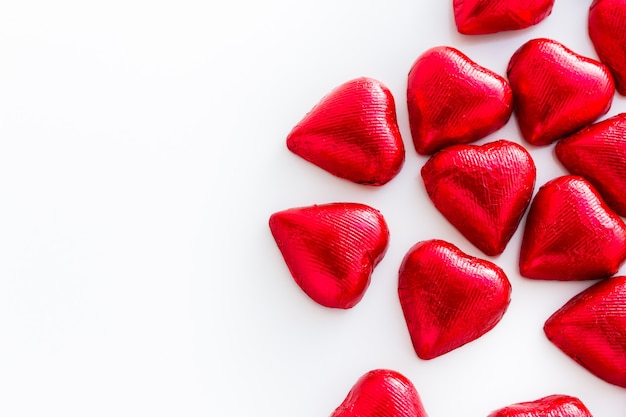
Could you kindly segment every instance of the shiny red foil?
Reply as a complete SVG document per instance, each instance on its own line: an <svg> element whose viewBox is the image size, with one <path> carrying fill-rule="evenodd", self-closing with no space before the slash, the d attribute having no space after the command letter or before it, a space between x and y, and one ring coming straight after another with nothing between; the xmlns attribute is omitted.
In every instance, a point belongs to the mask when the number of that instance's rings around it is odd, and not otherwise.
<svg viewBox="0 0 626 417"><path fill-rule="evenodd" d="M536 176L536 169L530 154L520 145L504 140L482 145L457 145L446 148L434 154L423 167L421 173L427 193L437 209L472 243L487 255L493 256L503 252L508 242L516 230L531 200Z"/></svg>
<svg viewBox="0 0 626 417"><path fill-rule="evenodd" d="M523 29L539 23L551 14L554 0L528 0L524 1L516 0L453 0L455 22L459 32L468 35L489 34L504 31Z"/></svg>
<svg viewBox="0 0 626 417"><path fill-rule="evenodd" d="M607 67L601 63L577 54L556 41L545 39L532 39L517 50L510 60L507 72L509 81L515 98L515 113L522 136L532 145L546 145L571 134L594 121L610 109L615 89L612 78Z"/></svg>
<svg viewBox="0 0 626 417"><path fill-rule="evenodd" d="M490 330L500 321L510 302L511 285L502 269L490 262L467 255L451 244L440 240L432 240L419 243L412 247L403 260L399 272L398 294L411 339L417 355L423 359L432 359L464 345L478 338Z"/></svg>
<svg viewBox="0 0 626 417"><path fill-rule="evenodd" d="M327 307L347 309L352 307L360 301L369 285L373 270L383 257L388 246L389 234L387 225L380 212L366 205L355 203L333 203L290 209L275 213L270 217L269 224L272 234L294 279L306 294L319 304Z"/></svg>
<svg viewBox="0 0 626 417"><path fill-rule="evenodd" d="M586 407L578 398L564 395L553 395L533 401L517 403L492 412L488 417L586 417L592 417L591 413Z"/></svg>
<svg viewBox="0 0 626 417"><path fill-rule="evenodd" d="M442 46L430 49L418 57L409 73L407 95L410 128L416 151L424 155L431 154L447 146L472 142L482 138L504 126L511 116L513 100L511 89L506 80L495 73L470 60L467 56L454 48Z"/></svg>
<svg viewBox="0 0 626 417"><path fill-rule="evenodd" d="M548 319L545 324L544 330L549 340L566 354L598 377L610 383L626 388L626 276L618 276L601 281L574 297Z"/></svg>
<svg viewBox="0 0 626 417"><path fill-rule="evenodd" d="M388 88L378 81L370 78L358 78L339 86L322 99L293 129L287 137L287 147L294 153L334 175L357 183L380 186L388 182L398 174L404 162L405 152L396 117L395 101Z"/></svg>
<svg viewBox="0 0 626 417"><path fill-rule="evenodd" d="M626 0L595 0L590 7L588 21L588 31L593 44L598 55L601 61L609 67L614 77L617 89L620 94L626 95Z"/></svg>
<svg viewBox="0 0 626 417"><path fill-rule="evenodd" d="M620 217L615 214L601 198L593 186L582 177L574 176L563 176L549 182L540 188L529 209L521 250L519 266L521 275L529 278L551 280L583 280L604 278L615 274L626 258L626 226Z"/></svg>
<svg viewBox="0 0 626 417"><path fill-rule="evenodd" d="M368 372L358 380L340 406L332 413L330 417L427 417L419 396L413 384L403 375L395 371L380 369Z"/></svg>
<svg viewBox="0 0 626 417"><path fill-rule="evenodd" d="M596 187L609 206L621 216L626 216L626 112L587 127L575 134L558 142L555 148L557 157L570 173L584 177Z"/></svg>

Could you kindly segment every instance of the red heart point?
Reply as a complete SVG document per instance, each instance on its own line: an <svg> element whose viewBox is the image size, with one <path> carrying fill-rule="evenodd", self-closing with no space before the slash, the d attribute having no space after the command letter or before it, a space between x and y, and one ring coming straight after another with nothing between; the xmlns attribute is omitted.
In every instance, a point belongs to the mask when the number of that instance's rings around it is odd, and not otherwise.
<svg viewBox="0 0 626 417"><path fill-rule="evenodd" d="M548 319L545 324L544 330L548 338L565 353L598 377L610 383L626 388L626 276L620 276L607 279L596 284L574 297Z"/></svg>
<svg viewBox="0 0 626 417"><path fill-rule="evenodd" d="M553 395L533 401L514 404L492 412L488 417L545 417L549 416L568 417L592 417L592 415L583 403L577 398L564 395Z"/></svg>
<svg viewBox="0 0 626 417"><path fill-rule="evenodd" d="M510 302L511 285L501 268L490 262L467 255L451 244L440 240L431 240L419 243L412 247L405 257L400 268L398 290L399 298L413 345L418 356L423 359L430 359L440 356L476 339L490 330L500 321Z"/></svg>
<svg viewBox="0 0 626 417"><path fill-rule="evenodd" d="M470 145L458 145L449 147L438 152L423 166L421 173L428 194L437 209L471 242L487 255L496 255L503 252L508 242L516 230L524 213L530 202L535 183L536 169L530 154L521 146L509 141L502 140L480 146Z"/></svg>
<svg viewBox="0 0 626 417"><path fill-rule="evenodd" d="M315 301L324 306L345 309L353 307L360 301L369 285L373 270L383 257L388 246L389 230L380 212L366 205L354 203L334 203L323 205L288 209L274 214L270 217L269 223L273 236L296 283Z"/></svg>
<svg viewBox="0 0 626 417"><path fill-rule="evenodd" d="M427 417L419 396L414 386L406 377L395 371L379 369L371 371L362 376L352 388L343 402L331 415L331 417L362 417L366 416L379 417Z"/></svg>
<svg viewBox="0 0 626 417"><path fill-rule="evenodd" d="M626 95L626 48L623 46L626 45L626 0L595 0L590 7L588 19L588 32L597 53L601 61L609 67L614 77L617 89L620 94Z"/></svg>
<svg viewBox="0 0 626 417"><path fill-rule="evenodd" d="M611 105L615 89L612 78L607 67L599 62L577 54L556 41L545 39L533 39L526 43L516 51L509 63L507 73L515 99L515 113L522 136L532 145L547 145L582 128L607 112Z"/></svg>
<svg viewBox="0 0 626 417"><path fill-rule="evenodd" d="M581 177L575 176L564 176L553 180L541 187L530 206L523 238L519 263L521 275L535 279L558 280L581 280L605 278L615 274L626 258L626 225L606 204L591 184Z"/></svg>
<svg viewBox="0 0 626 417"><path fill-rule="evenodd" d="M512 93L507 81L498 75L472 61L458 50L450 47L435 47L427 51L417 59L409 73L407 95L410 126L414 144L418 153L426 155L451 145L472 142L482 138L504 126L511 116L512 110Z"/></svg>
<svg viewBox="0 0 626 417"><path fill-rule="evenodd" d="M523 29L539 23L552 13L554 0L527 0L522 2L518 0L454 0L453 4L455 21L457 28L460 33L469 35L488 34L504 31Z"/></svg>
<svg viewBox="0 0 626 417"><path fill-rule="evenodd" d="M321 100L293 129L287 138L287 147L294 153L334 175L360 184L383 185L396 176L404 163L405 153L401 135L397 124L395 102L389 90L379 81L369 78L360 78L348 82L338 87Z"/></svg>
<svg viewBox="0 0 626 417"><path fill-rule="evenodd" d="M587 127L575 134L558 142L555 148L557 157L570 173L584 177L596 187L606 202L621 216L626 216L626 112Z"/></svg>

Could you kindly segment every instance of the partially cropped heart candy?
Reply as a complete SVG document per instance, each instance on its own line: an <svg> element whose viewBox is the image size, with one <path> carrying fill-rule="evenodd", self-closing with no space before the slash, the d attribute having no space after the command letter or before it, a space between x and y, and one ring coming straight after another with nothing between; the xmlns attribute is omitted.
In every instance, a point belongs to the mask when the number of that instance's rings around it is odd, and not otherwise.
<svg viewBox="0 0 626 417"><path fill-rule="evenodd" d="M519 265L521 275L529 278L551 280L581 280L605 278L615 274L626 258L626 225L607 205L589 182L579 176L563 176L549 182L540 188L530 207L522 243Z"/></svg>
<svg viewBox="0 0 626 417"><path fill-rule="evenodd" d="M548 338L562 351L598 377L610 383L626 388L626 275L603 280L574 297L548 319L544 326L544 330Z"/></svg>
<svg viewBox="0 0 626 417"><path fill-rule="evenodd" d="M415 62L409 73L407 95L410 126L415 149L421 154L431 154L449 145L473 142L486 136L504 126L511 116L513 99L511 89L504 78L472 61L460 51L450 47L435 47L422 54Z"/></svg>
<svg viewBox="0 0 626 417"><path fill-rule="evenodd" d="M533 401L520 403L511 405L495 411L491 413L488 417L592 417L592 415L583 403L577 398L564 395L552 395Z"/></svg>
<svg viewBox="0 0 626 417"><path fill-rule="evenodd" d="M606 202L621 216L626 216L626 112L618 115L585 128L573 135L558 142L555 148L557 157L572 174L583 176L596 187Z"/></svg>
<svg viewBox="0 0 626 417"><path fill-rule="evenodd" d="M412 247L405 257L400 267L398 290L401 305L414 348L418 356L423 359L435 358L474 340L491 330L500 320L508 307L510 300L511 286L504 272L493 263L467 255L451 244L440 240L431 240L418 243Z"/></svg>
<svg viewBox="0 0 626 417"><path fill-rule="evenodd" d="M413 384L403 375L395 371L381 369L368 372L358 380L340 406L332 413L330 417L427 417L419 396Z"/></svg>
<svg viewBox="0 0 626 417"><path fill-rule="evenodd" d="M323 306L346 309L354 306L360 301L369 285L373 270L383 257L388 246L389 234L387 225L380 212L366 205L355 203L334 203L290 209L275 213L270 218L269 223L273 236L296 283L315 301Z"/></svg>
<svg viewBox="0 0 626 417"><path fill-rule="evenodd" d="M607 67L601 63L577 54L556 41L545 39L533 39L526 43L516 51L509 63L507 73L515 99L515 113L522 136L533 145L547 145L582 128L607 112L611 105L615 89L612 78Z"/></svg>
<svg viewBox="0 0 626 417"><path fill-rule="evenodd" d="M422 167L421 174L428 194L437 209L471 242L488 255L496 255L502 253L517 227L531 199L536 175L536 169L530 154L522 147L512 142L502 140L480 146L470 145L457 145L446 148L438 152Z"/></svg>
<svg viewBox="0 0 626 417"><path fill-rule="evenodd" d="M395 101L389 90L379 81L369 78L358 78L339 86L321 100L293 129L287 137L287 147L294 153L338 177L362 184L375 185L383 185L396 176L404 162L405 152L396 117Z"/></svg>
<svg viewBox="0 0 626 417"><path fill-rule="evenodd" d="M539 23L550 15L555 0L528 0L524 1L514 0L453 0L455 22L459 32L467 35L488 34L504 31L523 29Z"/></svg>
<svg viewBox="0 0 626 417"><path fill-rule="evenodd" d="M620 94L626 95L626 0L595 0L590 7L588 21L588 31L596 51L601 61L609 67L614 77L617 89Z"/></svg>

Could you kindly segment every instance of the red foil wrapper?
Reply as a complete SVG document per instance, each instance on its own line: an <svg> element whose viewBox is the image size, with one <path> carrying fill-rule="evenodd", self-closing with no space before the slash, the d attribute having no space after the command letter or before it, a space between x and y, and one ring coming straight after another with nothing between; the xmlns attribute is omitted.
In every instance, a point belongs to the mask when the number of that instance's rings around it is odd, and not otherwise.
<svg viewBox="0 0 626 417"><path fill-rule="evenodd" d="M626 95L626 0L595 0L590 7L588 21L588 32L597 53L601 61L608 66L614 77L617 89L620 94Z"/></svg>
<svg viewBox="0 0 626 417"><path fill-rule="evenodd" d="M626 258L626 225L608 206L589 182L579 176L563 176L549 182L540 188L530 207L522 243L519 266L521 275L529 278L551 280L583 280L604 278L615 274Z"/></svg>
<svg viewBox="0 0 626 417"><path fill-rule="evenodd" d="M600 282L574 297L548 319L544 326L544 330L549 340L565 353L592 373L602 379L612 384L626 388L626 276L618 276Z"/></svg>
<svg viewBox="0 0 626 417"><path fill-rule="evenodd" d="M511 89L506 80L495 73L475 63L459 51L450 47L435 47L427 51L417 59L409 73L407 95L410 127L415 148L418 153L425 155L431 154L447 146L475 141L482 138L504 126L511 116L513 99Z"/></svg>
<svg viewBox="0 0 626 417"><path fill-rule="evenodd" d="M359 78L341 85L321 100L293 129L287 137L287 147L294 153L334 175L357 183L380 186L388 182L398 174L404 162L405 150L397 123L395 104L392 94L382 83L370 78Z"/></svg>
<svg viewBox="0 0 626 417"><path fill-rule="evenodd" d="M504 31L523 29L539 23L552 13L554 0L528 0L524 1L514 0L453 0L455 22L459 32L468 35L489 34Z"/></svg>
<svg viewBox="0 0 626 417"><path fill-rule="evenodd" d="M509 305L511 289L508 279L502 269L490 262L467 255L451 244L440 240L431 240L416 244L409 251L402 262L399 273L398 294L411 339L417 355L423 359L432 359L464 345L478 338L493 328L501 319Z"/></svg>
<svg viewBox="0 0 626 417"><path fill-rule="evenodd" d="M596 187L606 202L621 216L626 216L626 114L624 113L587 127L575 134L558 142L555 148L557 157L570 173L584 177Z"/></svg>
<svg viewBox="0 0 626 417"><path fill-rule="evenodd" d="M515 113L522 136L532 145L546 145L571 134L594 121L610 109L615 89L612 78L607 67L601 63L577 54L556 41L545 39L532 39L518 49L510 60L507 73L515 99Z"/></svg>
<svg viewBox="0 0 626 417"><path fill-rule="evenodd" d="M468 145L455 145L437 152L424 166L421 171L427 193L437 209L472 243L486 254L491 256L501 254L518 226L522 217L530 202L534 188L536 169L530 154L520 145L505 140L502 140L480 146Z"/></svg>
<svg viewBox="0 0 626 417"><path fill-rule="evenodd" d="M358 380L340 406L332 413L331 417L427 417L419 396L414 386L406 377L395 371L379 369L368 372Z"/></svg>
<svg viewBox="0 0 626 417"><path fill-rule="evenodd" d="M369 284L373 270L383 257L388 246L389 234L387 225L380 212L366 205L354 203L334 203L291 209L275 213L270 217L269 224L272 234L295 281L309 297L323 306L344 309L351 308L361 300Z"/></svg>
<svg viewBox="0 0 626 417"><path fill-rule="evenodd" d="M584 404L577 398L564 395L553 395L533 401L514 404L492 412L488 417L546 417L550 416L559 417L593 417Z"/></svg>

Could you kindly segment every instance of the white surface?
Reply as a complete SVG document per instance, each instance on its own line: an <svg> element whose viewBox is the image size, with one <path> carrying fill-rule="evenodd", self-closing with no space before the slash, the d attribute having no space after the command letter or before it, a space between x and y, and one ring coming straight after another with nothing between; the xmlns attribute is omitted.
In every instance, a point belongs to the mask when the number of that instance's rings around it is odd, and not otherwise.
<svg viewBox="0 0 626 417"><path fill-rule="evenodd" d="M416 156L409 134L404 94L408 69L419 54L431 46L447 44L459 48L477 62L503 75L510 55L527 39L541 36L555 38L580 53L596 57L585 31L589 0L557 0L552 16L532 29L503 35L463 37L454 30L450 0L340 1L112 1L100 2L4 1L0 13L0 416L329 416L359 376L373 368L392 368L412 379L430 416L485 416L495 408L556 393L579 396L596 417L622 417L626 406L625 390L604 383L574 363L546 340L541 329L546 317L590 283L548 283L521 279L516 267L521 228L496 262L505 269L513 285L512 303L502 322L484 337L440 358L423 362L413 352L396 296L397 270L406 251L417 241L432 238L448 239L470 254L483 256L444 220L428 200L418 173L426 158ZM358 201L381 209L391 228L391 246L362 302L350 311L327 310L310 301L292 281L266 225L270 214L286 208L335 201ZM384 81L396 97L400 125L407 148L407 161L399 176L383 188L368 188L337 179L290 153L285 146L285 135L318 100L335 86L361 75ZM530 149L538 166L538 186L563 172L549 147ZM482 142L500 138L521 141L513 118L506 127ZM609 115L626 110L626 100L617 96Z"/></svg>

